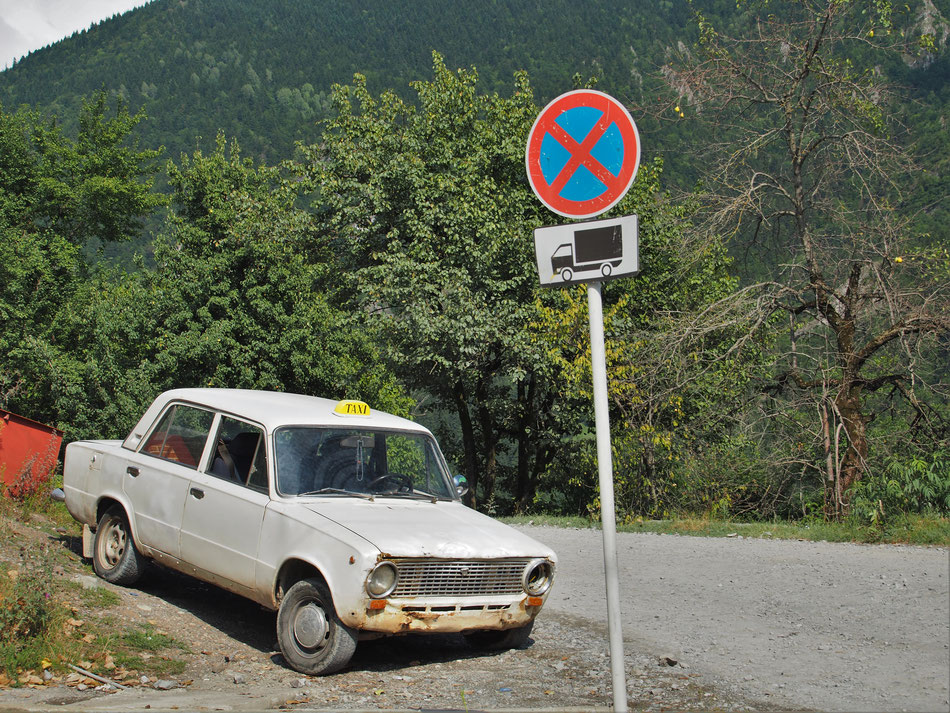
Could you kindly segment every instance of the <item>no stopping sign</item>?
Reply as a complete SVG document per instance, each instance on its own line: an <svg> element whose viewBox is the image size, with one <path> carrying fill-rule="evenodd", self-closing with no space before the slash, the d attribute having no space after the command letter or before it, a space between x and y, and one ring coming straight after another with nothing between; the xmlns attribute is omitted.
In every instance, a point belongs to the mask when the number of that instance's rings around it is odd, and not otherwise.
<svg viewBox="0 0 950 713"><path fill-rule="evenodd" d="M634 180L640 159L640 141L636 125L626 108L614 98L601 92L586 89L569 92L556 98L544 108L537 118L529 134L526 150L526 168L529 181L536 195L552 211L569 218L589 218L607 211L624 196Z"/></svg>

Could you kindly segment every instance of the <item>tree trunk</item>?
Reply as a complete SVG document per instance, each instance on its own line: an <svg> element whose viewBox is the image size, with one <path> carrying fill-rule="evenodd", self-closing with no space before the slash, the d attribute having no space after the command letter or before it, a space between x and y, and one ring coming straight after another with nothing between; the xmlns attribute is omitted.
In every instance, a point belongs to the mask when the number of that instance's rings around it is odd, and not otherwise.
<svg viewBox="0 0 950 713"><path fill-rule="evenodd" d="M518 420L516 437L517 447L517 468L515 488L515 513L523 513L528 499L529 481L529 433L532 429L534 412L531 396L533 391L523 380L517 384L517 401L521 408L521 414Z"/></svg>
<svg viewBox="0 0 950 713"><path fill-rule="evenodd" d="M848 442L840 470L840 484L842 504L842 515L847 515L850 505L850 489L865 474L868 452L867 431L868 417L864 415L861 396L862 385L851 380L843 384L835 400L835 404L843 423Z"/></svg>
<svg viewBox="0 0 950 713"><path fill-rule="evenodd" d="M469 490L464 500L469 507L476 508L476 490L478 483L478 472L476 454L476 445L473 425L464 394L464 386L457 381L453 390L453 398L459 418L462 439L465 476L468 482Z"/></svg>
<svg viewBox="0 0 950 713"><path fill-rule="evenodd" d="M482 495L485 503L490 502L493 496L497 473L497 445L500 438L490 411L487 407L488 399L484 381L480 380L476 386L476 393L479 405L477 411L483 444L482 449L483 462Z"/></svg>
<svg viewBox="0 0 950 713"><path fill-rule="evenodd" d="M822 432L825 457L824 500L824 517L826 521L835 521L841 516L841 500L840 479L837 466L836 450L833 446L832 437L832 416L829 412L828 401L823 401L821 409Z"/></svg>
<svg viewBox="0 0 950 713"><path fill-rule="evenodd" d="M655 467L655 451L652 436L645 438L641 437L640 441L643 448L641 459L642 469L641 483L634 488L634 492L643 489L644 483L650 491L642 493L643 501L637 509L639 515L654 515L657 511L657 503L661 500L654 484L656 480Z"/></svg>
<svg viewBox="0 0 950 713"><path fill-rule="evenodd" d="M538 390L536 376L532 373L525 382L519 383L518 388L519 403L522 408L522 415L518 422L517 443L518 460L517 465L517 480L515 490L515 511L522 514L534 499L538 479L540 474L549 464L548 448L539 442L538 429L539 414L544 412L551 407L553 399L548 395L541 404L536 404Z"/></svg>

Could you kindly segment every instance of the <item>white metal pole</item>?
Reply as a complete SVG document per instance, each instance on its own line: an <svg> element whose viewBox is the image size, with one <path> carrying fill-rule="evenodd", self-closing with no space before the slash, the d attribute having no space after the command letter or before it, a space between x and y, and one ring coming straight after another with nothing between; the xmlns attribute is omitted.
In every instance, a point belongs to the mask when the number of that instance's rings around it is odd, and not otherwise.
<svg viewBox="0 0 950 713"><path fill-rule="evenodd" d="M589 313L594 404L605 573L610 657L614 708L617 713L627 713L627 701L616 545L616 528L609 416L601 282L595 281L588 284Z"/></svg>

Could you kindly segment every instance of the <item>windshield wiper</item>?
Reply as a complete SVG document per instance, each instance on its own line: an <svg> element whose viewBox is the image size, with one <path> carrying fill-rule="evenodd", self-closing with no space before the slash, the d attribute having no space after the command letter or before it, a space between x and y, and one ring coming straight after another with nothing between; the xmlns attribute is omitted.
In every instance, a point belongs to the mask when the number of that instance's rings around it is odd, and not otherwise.
<svg viewBox="0 0 950 713"><path fill-rule="evenodd" d="M407 491L393 491L391 492L382 492L377 494L381 496L392 497L402 497L416 499L427 499L434 503L441 499L445 499L432 494L421 491L405 492Z"/></svg>
<svg viewBox="0 0 950 713"><path fill-rule="evenodd" d="M326 494L338 494L351 496L372 501L374 500L374 494L361 493L342 489L326 487L316 490L299 493L296 496L306 496Z"/></svg>

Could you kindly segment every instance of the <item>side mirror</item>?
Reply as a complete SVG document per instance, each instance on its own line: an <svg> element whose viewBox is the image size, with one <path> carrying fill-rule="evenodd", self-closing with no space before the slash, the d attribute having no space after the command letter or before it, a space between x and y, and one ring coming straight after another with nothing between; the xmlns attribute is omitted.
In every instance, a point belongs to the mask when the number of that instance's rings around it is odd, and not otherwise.
<svg viewBox="0 0 950 713"><path fill-rule="evenodd" d="M467 479L461 474L456 474L453 478L459 498L465 495L469 492L469 488L467 483Z"/></svg>
<svg viewBox="0 0 950 713"><path fill-rule="evenodd" d="M59 488L56 488L51 491L50 496L54 501L64 503L66 498L63 489Z"/></svg>

